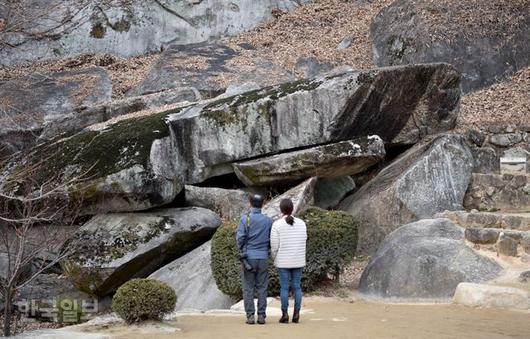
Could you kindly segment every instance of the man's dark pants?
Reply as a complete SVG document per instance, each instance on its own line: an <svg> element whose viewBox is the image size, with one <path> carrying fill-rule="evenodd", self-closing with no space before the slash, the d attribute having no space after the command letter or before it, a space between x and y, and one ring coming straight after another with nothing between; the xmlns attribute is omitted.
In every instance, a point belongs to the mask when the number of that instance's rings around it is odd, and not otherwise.
<svg viewBox="0 0 530 339"><path fill-rule="evenodd" d="M266 315L268 283L269 278L268 269L268 259L248 259L248 263L254 268L254 272L247 271L243 267L242 281L243 279L243 287L244 305L247 316L255 314L254 297L254 290L256 289L258 297L258 315Z"/></svg>

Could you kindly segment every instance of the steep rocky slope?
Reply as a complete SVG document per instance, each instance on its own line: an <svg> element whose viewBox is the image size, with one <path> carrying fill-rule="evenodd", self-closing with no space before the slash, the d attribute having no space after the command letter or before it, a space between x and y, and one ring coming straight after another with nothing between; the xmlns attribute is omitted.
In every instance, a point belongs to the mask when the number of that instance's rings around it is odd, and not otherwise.
<svg viewBox="0 0 530 339"><path fill-rule="evenodd" d="M512 74L530 64L530 47L529 43L530 29L530 0L505 0L489 2L478 0L459 1L445 0L438 1L428 0L397 0L381 11L372 21L371 34L374 44L374 62L379 66L383 66L430 62L451 62L463 75L462 85L464 92L469 92L492 84Z"/></svg>
<svg viewBox="0 0 530 339"><path fill-rule="evenodd" d="M141 1L119 0L75 0L71 1L53 0L19 0L0 3L0 64L9 65L27 62L73 56L89 52L106 53L128 57L158 51L169 42L184 44L196 43L226 35L234 35L272 18L274 11L289 11L310 0L262 0L257 2L252 0L214 0L186 1L151 0Z"/></svg>
<svg viewBox="0 0 530 339"><path fill-rule="evenodd" d="M460 131L470 127L479 128L494 125L502 124L516 126L530 126L530 67L526 67L515 74L511 77L490 87L462 96L460 115L457 122L457 127Z"/></svg>
<svg viewBox="0 0 530 339"><path fill-rule="evenodd" d="M289 76L280 79L278 72L267 84L273 84L274 80L293 79L299 76L309 76L322 70L328 70L335 66L346 65L356 68L372 68L372 40L370 36L370 24L380 10L391 4L391 0L362 1L318 0L306 4L290 12L276 11L272 21L258 26L248 32L232 38L224 38L222 42L239 53L224 66L243 73L258 71L260 66L256 66L256 58L262 59L262 65L273 65ZM496 3L477 2L467 3L446 1L425 3L420 14L432 21L432 40L451 39L457 34L462 34L465 39L472 39L486 35L493 30L510 32L524 24L522 20L524 11L516 11L514 5L527 6L527 0L510 1ZM530 92L529 71L526 67L501 84L465 95L462 100L459 124L462 128L484 124L506 123L523 124L529 121L530 96L524 94ZM63 59L51 62L38 62L14 67L0 66L0 82L37 73L43 74L99 66L107 70L112 81L114 98L119 98L146 79L153 65L160 56L156 54L125 59L107 54L97 54ZM220 88L226 87L234 78L233 72L225 74L221 70L215 80ZM180 62L196 68L196 61L183 55ZM465 10L472 4L479 15L470 16ZM505 2L511 6L503 6Z"/></svg>

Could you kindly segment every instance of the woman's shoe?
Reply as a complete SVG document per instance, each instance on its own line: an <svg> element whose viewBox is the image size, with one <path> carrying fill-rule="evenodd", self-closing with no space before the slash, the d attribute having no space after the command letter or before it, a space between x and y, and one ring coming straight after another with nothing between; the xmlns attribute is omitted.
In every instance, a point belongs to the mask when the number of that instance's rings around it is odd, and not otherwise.
<svg viewBox="0 0 530 339"><path fill-rule="evenodd" d="M299 321L300 316L300 312L299 310L297 311L295 310L293 314L292 322L294 323L298 323Z"/></svg>
<svg viewBox="0 0 530 339"><path fill-rule="evenodd" d="M266 323L265 319L265 315L261 314L259 314L258 317L257 323L263 325Z"/></svg>
<svg viewBox="0 0 530 339"><path fill-rule="evenodd" d="M289 316L287 311L283 311L282 309L282 316L279 320L280 323L288 323L289 321Z"/></svg>

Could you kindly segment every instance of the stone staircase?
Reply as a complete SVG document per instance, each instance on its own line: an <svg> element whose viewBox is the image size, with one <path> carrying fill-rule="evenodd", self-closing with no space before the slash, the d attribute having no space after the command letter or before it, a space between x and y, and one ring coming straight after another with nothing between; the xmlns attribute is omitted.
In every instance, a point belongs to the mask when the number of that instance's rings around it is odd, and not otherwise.
<svg viewBox="0 0 530 339"><path fill-rule="evenodd" d="M437 217L447 218L465 228L494 228L524 231L530 231L530 213L516 212L512 213L508 212L501 212L459 211L447 211L437 215Z"/></svg>
<svg viewBox="0 0 530 339"><path fill-rule="evenodd" d="M469 187L464 199L464 207L468 210L473 210L493 212L493 211L516 212L530 212L530 174L497 174L491 173L487 174L473 173Z"/></svg>
<svg viewBox="0 0 530 339"><path fill-rule="evenodd" d="M481 248L494 251L499 255L516 257L523 254L528 255L530 260L530 213L517 213L462 211L447 211L436 215L436 217L447 218L460 226L465 228L465 236L466 240L474 244L475 248Z"/></svg>
<svg viewBox="0 0 530 339"><path fill-rule="evenodd" d="M465 229L465 238L469 246L473 247L477 252L498 262L504 269L503 275L496 279L483 284L462 283L458 285L453 299L455 303L471 306L491 307L530 310L530 253L530 174L525 173L513 174L484 174L474 173L464 199L465 211L446 211L435 216L441 218L447 218Z"/></svg>

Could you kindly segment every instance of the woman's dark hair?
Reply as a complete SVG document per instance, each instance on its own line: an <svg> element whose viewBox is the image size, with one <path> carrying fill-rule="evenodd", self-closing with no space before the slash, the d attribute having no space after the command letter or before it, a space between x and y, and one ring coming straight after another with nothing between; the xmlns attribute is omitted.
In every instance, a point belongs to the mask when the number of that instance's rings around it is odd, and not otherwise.
<svg viewBox="0 0 530 339"><path fill-rule="evenodd" d="M289 225L293 225L294 223L294 219L292 215L291 215L293 211L293 202L289 199L282 199L280 203L280 210L283 214L287 216L285 219L286 221Z"/></svg>

